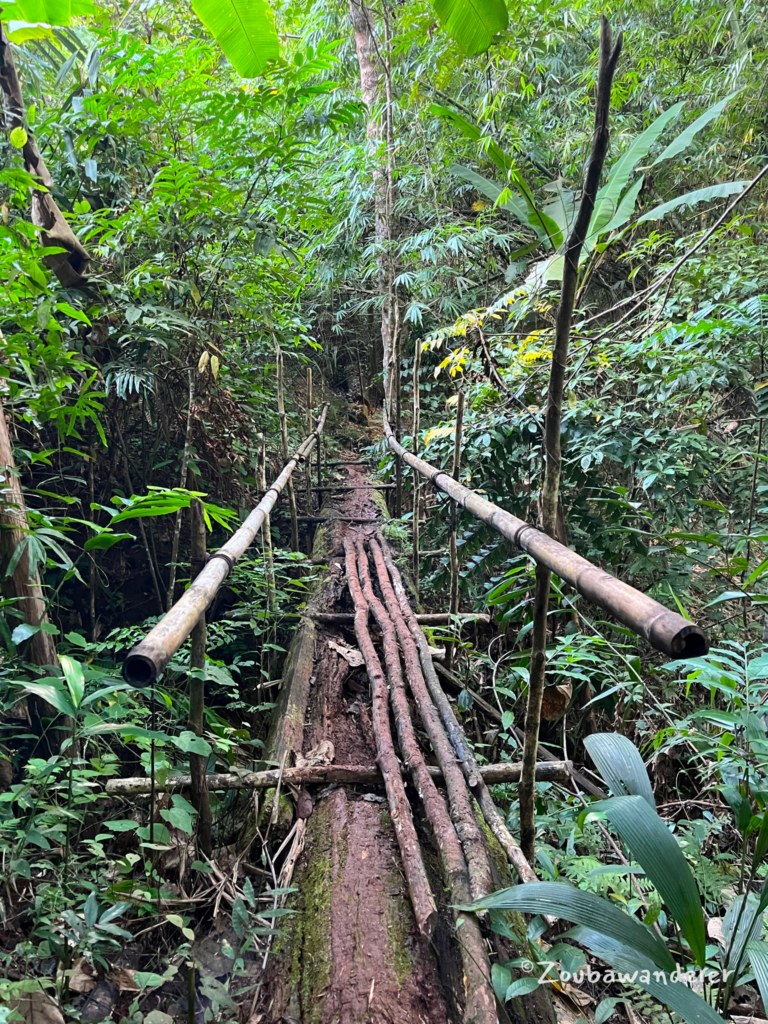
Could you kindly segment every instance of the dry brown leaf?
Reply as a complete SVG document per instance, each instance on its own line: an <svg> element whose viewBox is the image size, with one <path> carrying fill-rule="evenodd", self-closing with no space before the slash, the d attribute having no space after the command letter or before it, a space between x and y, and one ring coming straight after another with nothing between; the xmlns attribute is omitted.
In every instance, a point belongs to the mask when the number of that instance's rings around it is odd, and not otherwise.
<svg viewBox="0 0 768 1024"><path fill-rule="evenodd" d="M297 754L296 759L296 767L315 766L329 765L333 762L335 755L335 749L333 743L328 740L323 740L317 746L313 748L304 755Z"/></svg>
<svg viewBox="0 0 768 1024"><path fill-rule="evenodd" d="M96 980L93 975L91 965L86 962L82 957L74 963L70 973L69 984L70 991L81 994L90 992L96 984Z"/></svg>
<svg viewBox="0 0 768 1024"><path fill-rule="evenodd" d="M541 717L547 721L555 721L561 718L565 713L572 697L572 682L549 685L544 688L541 711Z"/></svg>
<svg viewBox="0 0 768 1024"><path fill-rule="evenodd" d="M707 925L707 932L708 936L716 940L720 945L725 946L725 938L723 932L723 928L722 919L718 918L711 918Z"/></svg>
<svg viewBox="0 0 768 1024"><path fill-rule="evenodd" d="M43 989L30 993L24 993L17 999L11 999L8 1004L8 1008L14 1010L22 1015L27 1024L65 1024L64 1018L55 1002Z"/></svg>
<svg viewBox="0 0 768 1024"><path fill-rule="evenodd" d="M138 992L142 990L135 980L135 971L132 969L123 968L113 970L108 976L111 983L117 987L122 992Z"/></svg>
<svg viewBox="0 0 768 1024"><path fill-rule="evenodd" d="M328 645L331 649L335 650L351 667L361 667L364 663L364 659L362 654L358 649L354 649L329 639Z"/></svg>

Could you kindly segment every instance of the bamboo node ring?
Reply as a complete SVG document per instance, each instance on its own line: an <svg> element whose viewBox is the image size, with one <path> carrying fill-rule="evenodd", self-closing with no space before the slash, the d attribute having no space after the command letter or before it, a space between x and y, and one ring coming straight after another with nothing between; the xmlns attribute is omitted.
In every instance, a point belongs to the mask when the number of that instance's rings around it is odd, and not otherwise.
<svg viewBox="0 0 768 1024"><path fill-rule="evenodd" d="M210 555L209 562L210 562L217 558L223 559L227 564L227 573L225 577L226 579L234 569L235 559L225 552L219 551Z"/></svg>

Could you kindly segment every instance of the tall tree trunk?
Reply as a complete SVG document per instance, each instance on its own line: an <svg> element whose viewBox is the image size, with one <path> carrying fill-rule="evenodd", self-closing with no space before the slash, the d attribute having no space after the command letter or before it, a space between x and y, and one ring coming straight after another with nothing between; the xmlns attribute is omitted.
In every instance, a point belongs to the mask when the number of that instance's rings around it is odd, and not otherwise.
<svg viewBox="0 0 768 1024"><path fill-rule="evenodd" d="M29 528L24 498L16 469L5 413L0 405L0 570L5 574L8 563L16 550L29 534ZM33 626L49 624L39 573L35 570L30 579L28 554L26 550L16 565L10 579L4 578L4 591L18 602L16 607L21 613L25 622ZM26 654L28 660L37 665L58 665L58 660L54 638L48 633L41 630L31 637Z"/></svg>
<svg viewBox="0 0 768 1024"><path fill-rule="evenodd" d="M610 25L603 16L601 25L600 56L594 130L591 153L579 210L565 249L561 297L557 315L546 411L544 440L545 470L541 501L541 519L544 530L551 537L557 537L558 511L562 465L561 434L562 408L570 335L577 285L579 260L593 211L609 140L608 122L612 82L622 43L622 35L613 49ZM532 647L525 726L525 736L522 773L519 787L520 809L520 844L528 863L534 863L535 819L535 776L542 701L545 683L548 610L551 573L545 566L537 563L533 616Z"/></svg>
<svg viewBox="0 0 768 1024"><path fill-rule="evenodd" d="M370 153L374 191L375 237L377 255L378 287L382 300L381 327L381 364L383 372L384 396L389 400L393 350L391 326L393 282L387 251L387 243L391 236L390 199L390 177L385 157L388 146L387 121L383 122L378 108L381 102L379 93L380 75L377 63L380 58L375 39L375 21L373 11L361 0L350 0L350 12L360 73L361 93L368 115L366 131ZM378 358L371 370L379 363Z"/></svg>
<svg viewBox="0 0 768 1024"><path fill-rule="evenodd" d="M64 252L46 256L44 261L65 286L77 285L83 282L89 259L89 254L80 242L63 216L52 195L54 183L31 133L29 133L22 150L26 169L45 189L32 191L31 218L33 224L41 230L42 241L46 246L63 248ZM0 21L0 87L8 129L21 128L28 131L25 125L26 114L20 82L14 62L11 45Z"/></svg>
<svg viewBox="0 0 768 1024"><path fill-rule="evenodd" d="M49 623L40 577L36 569L30 576L28 552L23 553L10 576L6 576L7 566L14 553L29 534L29 529L24 497L16 469L8 426L2 405L0 405L0 572L2 576L2 590L4 598L16 600L15 608L20 612L25 622L32 626L43 626ZM43 717L58 721L57 725L68 727L71 720L59 715L54 708L38 697L30 695L28 702L31 718L36 731L45 738L46 747L53 752L57 752L64 735L61 729L55 729L46 734L42 722ZM29 640L25 654L27 661L40 666L58 666L58 658L53 635L40 629Z"/></svg>

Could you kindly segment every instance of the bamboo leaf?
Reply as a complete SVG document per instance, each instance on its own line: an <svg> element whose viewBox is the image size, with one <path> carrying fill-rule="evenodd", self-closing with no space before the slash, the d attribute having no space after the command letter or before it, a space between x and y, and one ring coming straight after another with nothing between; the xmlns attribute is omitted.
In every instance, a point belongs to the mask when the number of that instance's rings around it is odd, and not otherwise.
<svg viewBox="0 0 768 1024"><path fill-rule="evenodd" d="M213 35L237 72L244 78L252 78L260 74L269 61L277 59L279 55L279 44L272 12L265 0L192 0L192 5L196 14Z"/></svg>
<svg viewBox="0 0 768 1024"><path fill-rule="evenodd" d="M637 222L638 224L649 221L662 219L666 214L682 207L692 207L700 202L706 202L719 198L724 198L743 191L750 182L744 180L740 181L719 184L692 191L655 207L640 217Z"/></svg>
<svg viewBox="0 0 768 1024"><path fill-rule="evenodd" d="M702 130L705 126L720 115L728 103L740 93L742 89L735 91L711 107L675 138L653 162L652 167L677 155L685 150L698 132Z"/></svg>
<svg viewBox="0 0 768 1024"><path fill-rule="evenodd" d="M70 700L69 696L63 686L51 684L29 683L24 686L24 692L34 694L63 714L75 718L77 713Z"/></svg>

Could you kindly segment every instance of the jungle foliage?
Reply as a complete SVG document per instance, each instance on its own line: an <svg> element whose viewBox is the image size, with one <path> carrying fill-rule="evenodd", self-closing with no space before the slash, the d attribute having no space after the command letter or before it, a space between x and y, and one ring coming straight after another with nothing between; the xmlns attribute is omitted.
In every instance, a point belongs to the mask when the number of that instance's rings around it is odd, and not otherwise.
<svg viewBox="0 0 768 1024"><path fill-rule="evenodd" d="M345 425L346 409L374 427L385 361L379 320L391 303L406 445L412 438L413 360L421 354L419 449L432 464L451 465L459 390L465 397L461 480L524 519L536 523L542 476L542 428L564 243L578 203L591 136L599 3L438 0L371 6L382 85L373 116L361 100L359 67L347 4L217 0L2 0L0 14L20 77L25 108L0 115L0 394L29 518L22 539L4 557L0 636L0 1022L20 1019L37 992L66 1019L80 1019L82 973L108 975L124 943L153 929L164 941L142 951L115 1019L142 1024L141 999L176 979L196 940L195 908L172 909L184 885L213 900L212 865L194 853L195 807L176 794L153 821L145 805L103 800L109 777L185 772L189 753L204 756L210 772L259 765L283 655L318 568L291 547L287 514L273 516L274 559L262 546L237 567L209 622L205 736L188 730L188 647L183 647L154 691L133 691L118 676L122 657L189 581L186 509L202 497L214 546L256 501L263 461L270 479L283 464L276 396L276 347L286 356L290 440L305 435L308 367L333 403L329 428L341 444L369 443L367 431ZM606 801L548 783L538 784L537 887L506 889L485 903L503 934L505 908L529 911L534 945L549 913L575 925L541 956L552 963L562 989L589 957L630 970L731 969L731 979L698 992L629 980L587 990L595 1021L626 1012L661 1020L663 1003L687 1022L726 1020L746 991L756 1018L768 1011L765 916L768 905L768 480L765 435L768 327L767 177L754 182L768 162L768 14L763 4L632 0L610 9L625 45L613 88L610 151L581 264L564 413L562 507L567 542L583 555L709 629L713 650L691 663L669 663L554 579L547 683L554 709L541 742L597 769ZM533 566L480 523L458 517L462 606L493 611L495 631L434 631L455 646L460 712L482 761L518 760L531 643ZM284 893L250 881L230 910L236 941L227 985L210 980L207 1018L232 1021L251 1000L247 964L277 930ZM450 574L443 500L431 494L422 515L421 600L442 612ZM67 251L33 216L45 192L90 258L84 277L65 281L52 269ZM216 845L264 843L273 826L268 814L246 835L236 794L213 796ZM19 566L41 581L48 621L31 625L11 583ZM500 1001L532 990L517 961L493 968ZM409 477L392 535L407 545L414 512ZM58 664L36 664L30 648L41 631L54 638ZM395 479L392 458L378 441L369 450L384 480ZM34 140L52 178L44 189L28 165ZM377 188L388 173L387 232L377 222ZM481 722L471 690L498 707L498 721ZM519 817L512 787L496 791L514 829Z"/></svg>

